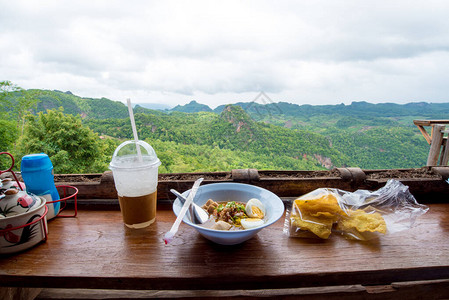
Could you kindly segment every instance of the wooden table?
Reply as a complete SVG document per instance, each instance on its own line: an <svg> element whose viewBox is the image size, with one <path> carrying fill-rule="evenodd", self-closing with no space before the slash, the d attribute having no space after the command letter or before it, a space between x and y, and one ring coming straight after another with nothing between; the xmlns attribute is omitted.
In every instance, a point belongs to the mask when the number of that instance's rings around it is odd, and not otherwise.
<svg viewBox="0 0 449 300"><path fill-rule="evenodd" d="M449 120L413 120L414 123L418 128L428 143L430 145L432 141L432 130L435 125L445 125L449 124ZM431 126L431 135L429 135L429 134L424 127L426 127L427 126Z"/></svg>
<svg viewBox="0 0 449 300"><path fill-rule="evenodd" d="M449 124L449 120L413 120L414 123L418 128L430 146L429 153L426 165L429 166L434 166L439 165L446 166L449 161L449 139L443 135L449 131L444 130L446 125ZM426 131L425 126L431 126L431 135Z"/></svg>
<svg viewBox="0 0 449 300"><path fill-rule="evenodd" d="M283 234L284 217L274 225L259 232L257 236L242 244L234 246L220 246L209 241L183 223L174 241L168 245L163 244L162 237L170 228L175 218L169 207L165 204L158 207L157 221L148 228L137 230L124 227L119 210L95 210L80 208L76 218L59 218L49 221L48 241L20 254L0 257L0 287L38 288L39 297L43 299L55 298L70 298L82 294L108 296L158 297L163 296L220 296L231 297L252 296L256 297L281 295L285 298L326 294L330 297L374 296L381 291L384 299L387 295L404 296L413 299L427 295L429 285L441 296L449 297L449 204L430 204L430 211L419 218L414 229L390 236L385 236L376 241L366 242L349 241L339 236L332 236L327 240L317 240L290 238Z"/></svg>

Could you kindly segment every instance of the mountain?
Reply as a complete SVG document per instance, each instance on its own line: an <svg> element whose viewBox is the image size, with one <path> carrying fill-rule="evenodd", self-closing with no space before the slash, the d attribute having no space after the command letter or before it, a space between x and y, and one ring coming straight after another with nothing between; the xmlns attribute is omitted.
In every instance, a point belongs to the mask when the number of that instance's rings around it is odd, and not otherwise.
<svg viewBox="0 0 449 300"><path fill-rule="evenodd" d="M38 100L36 105L31 111L35 113L49 109L56 109L63 107L65 114L79 115L83 118L96 118L100 119L109 118L124 118L128 116L128 110L125 104L105 98L85 98L74 95L69 91L65 92L54 90L55 91L45 90L27 90L33 93ZM16 97L20 97L20 93L13 93L8 100L14 104Z"/></svg>
<svg viewBox="0 0 449 300"><path fill-rule="evenodd" d="M148 109L157 110L168 110L172 109L172 106L166 105L167 104L153 103L136 103L134 107L138 106L143 107Z"/></svg>
<svg viewBox="0 0 449 300"><path fill-rule="evenodd" d="M200 112L202 111L209 112L213 110L208 106L203 104L200 104L194 100L189 103L185 105L178 105L171 109L173 111L185 112L189 113Z"/></svg>
<svg viewBox="0 0 449 300"><path fill-rule="evenodd" d="M324 127L319 123L324 121L327 126L331 123L340 127L351 126L355 124L366 126L391 125L393 126L399 123L412 125L412 119L446 119L449 114L449 103L436 103L418 102L405 104L383 103L375 104L362 101L353 102L349 105L342 104L336 105L300 105L284 102L261 104L254 102L239 102L232 105L240 107L254 120L290 128L305 128ZM115 101L105 98L86 98L73 95L70 91L30 90L37 94L38 102L34 112L63 107L65 113L77 115L78 114L87 119L126 118L128 114L126 105L119 101ZM185 105L180 105L168 110L164 104L136 104L134 109L141 107L151 111L158 110L168 113L173 112L184 112L188 113L203 112L213 112L219 115L227 105L220 105L213 110L208 106L194 100Z"/></svg>

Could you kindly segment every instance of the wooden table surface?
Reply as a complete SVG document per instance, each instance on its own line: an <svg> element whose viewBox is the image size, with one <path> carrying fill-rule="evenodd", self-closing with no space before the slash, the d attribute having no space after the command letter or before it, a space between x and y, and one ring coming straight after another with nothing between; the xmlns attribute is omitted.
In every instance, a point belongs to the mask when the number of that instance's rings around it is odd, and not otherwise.
<svg viewBox="0 0 449 300"><path fill-rule="evenodd" d="M208 241L187 225L181 224L178 234L171 244L165 245L162 239L176 218L170 209L159 207L157 221L145 229L135 230L126 228L122 222L120 210L96 210L80 209L76 218L59 218L49 221L48 241L22 253L0 257L0 286L59 288L192 290L269 289L357 284L370 285L388 284L394 282L440 279L449 278L449 204L431 204L429 212L419 218L413 229L390 236L385 236L376 241L366 242L349 241L340 236L333 236L328 240L318 240L290 238L283 234L284 218L258 233L256 237L242 244L233 246L221 246Z"/></svg>

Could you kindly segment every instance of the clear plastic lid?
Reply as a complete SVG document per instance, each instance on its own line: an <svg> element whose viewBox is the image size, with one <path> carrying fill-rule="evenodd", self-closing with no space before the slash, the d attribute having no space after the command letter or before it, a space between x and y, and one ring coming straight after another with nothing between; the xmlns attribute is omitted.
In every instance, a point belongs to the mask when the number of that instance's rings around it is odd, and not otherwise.
<svg viewBox="0 0 449 300"><path fill-rule="evenodd" d="M109 168L112 169L130 169L149 168L158 167L161 163L156 154L153 148L147 143L141 140L135 141L133 140L124 142L118 146L114 152ZM138 152L137 147L139 147L141 156Z"/></svg>

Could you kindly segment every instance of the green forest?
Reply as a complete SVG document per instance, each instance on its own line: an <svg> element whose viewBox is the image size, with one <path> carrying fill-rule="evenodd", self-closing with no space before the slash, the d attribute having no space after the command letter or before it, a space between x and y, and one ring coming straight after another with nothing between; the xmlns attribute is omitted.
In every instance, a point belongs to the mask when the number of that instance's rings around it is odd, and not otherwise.
<svg viewBox="0 0 449 300"><path fill-rule="evenodd" d="M413 122L414 119L446 119L449 113L449 103L411 103L402 105L390 103L374 104L362 101L344 105L298 105L284 102L259 104L254 102L225 105L212 109L195 101L164 110L151 110L138 105L133 108L139 137L152 145L161 161L160 173L227 171L240 168L255 168L261 170L323 170L338 167L358 167L365 169L419 168L425 165L429 146ZM25 90L8 81L1 81L0 86L0 151L10 152L16 159L15 170L20 170L20 159L26 154L43 152L49 155L56 173L97 173L107 170L113 152L120 143L133 137L127 108L123 103L104 98L98 99L77 97L70 92L42 90ZM1 168L6 169L10 161L3 155L0 159Z"/></svg>

